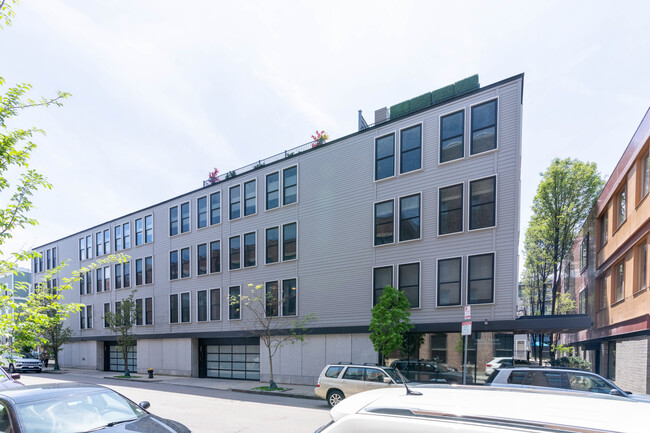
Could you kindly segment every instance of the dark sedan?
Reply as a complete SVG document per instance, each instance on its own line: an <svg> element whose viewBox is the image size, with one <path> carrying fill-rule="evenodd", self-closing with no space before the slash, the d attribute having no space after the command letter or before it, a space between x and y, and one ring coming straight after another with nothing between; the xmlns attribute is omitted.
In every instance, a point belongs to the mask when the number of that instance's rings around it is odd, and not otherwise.
<svg viewBox="0 0 650 433"><path fill-rule="evenodd" d="M148 401L136 404L120 394L103 386L79 383L58 383L52 384L26 386L0 390L0 432L9 431L15 433L71 433L97 431L107 432L190 433L189 429L178 422L158 417L145 411L149 406Z"/></svg>

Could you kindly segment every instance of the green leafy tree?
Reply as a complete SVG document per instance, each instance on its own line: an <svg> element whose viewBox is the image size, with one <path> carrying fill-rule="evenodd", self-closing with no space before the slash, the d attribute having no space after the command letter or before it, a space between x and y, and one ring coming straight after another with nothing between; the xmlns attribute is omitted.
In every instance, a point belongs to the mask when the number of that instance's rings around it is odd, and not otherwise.
<svg viewBox="0 0 650 433"><path fill-rule="evenodd" d="M369 327L371 340L374 348L379 354L381 358L381 363L384 364L386 358L401 347L406 333L414 327L410 322L410 304L404 293L389 285L387 285L377 303L372 309L372 315Z"/></svg>
<svg viewBox="0 0 650 433"><path fill-rule="evenodd" d="M110 330L116 335L117 345L123 359L125 368L124 376L130 377L130 373L128 363L128 355L137 342L137 338L133 331L137 318L141 314L141 310L133 298L137 290L133 290L127 298L123 299L117 307L115 312L107 312L103 317Z"/></svg>
<svg viewBox="0 0 650 433"><path fill-rule="evenodd" d="M279 316L279 308L287 300L279 295L279 289L274 293L270 291L265 291L262 285L249 284L249 293L230 297L230 305L245 312L243 319L248 321L251 327L246 330L251 336L258 337L260 341L266 348L269 361L270 375L270 388L275 389L277 386L274 381L273 359L278 349L284 346L298 342L304 342L304 337L307 332L307 325L318 318L313 314L308 314L304 318L292 320Z"/></svg>
<svg viewBox="0 0 650 433"><path fill-rule="evenodd" d="M74 331L68 327L64 327L64 325L61 321L50 328L45 330L43 334L43 338L45 341L43 348L46 352L54 357L54 370L60 370L59 361L59 353L63 345L70 341L74 335Z"/></svg>

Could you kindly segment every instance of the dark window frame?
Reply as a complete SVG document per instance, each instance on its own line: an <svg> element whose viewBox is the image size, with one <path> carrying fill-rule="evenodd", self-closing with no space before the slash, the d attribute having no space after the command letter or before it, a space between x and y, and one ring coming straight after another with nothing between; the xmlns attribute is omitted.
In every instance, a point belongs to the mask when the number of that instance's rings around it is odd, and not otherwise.
<svg viewBox="0 0 650 433"><path fill-rule="evenodd" d="M395 243L395 199L385 200L386 201L378 202L374 203L374 246L389 245ZM379 222L380 218L378 215L378 207L387 203L391 203L391 208L390 221ZM390 237L386 236L382 237L379 236L379 227L387 226L390 225L391 229L391 233Z"/></svg>
<svg viewBox="0 0 650 433"><path fill-rule="evenodd" d="M243 183L243 216L251 216L257 214L257 184L256 179L252 179ZM253 184L253 191L251 196L247 188L250 184ZM249 203L251 203L252 210L249 212Z"/></svg>
<svg viewBox="0 0 650 433"><path fill-rule="evenodd" d="M228 256L229 260L228 261L229 266L228 267L229 270L237 270L242 268L241 257L241 235L236 235L238 236L233 236L229 238L228 248L229 246ZM238 247L233 249L233 240L238 239ZM237 260L234 258L237 257Z"/></svg>
<svg viewBox="0 0 650 433"><path fill-rule="evenodd" d="M464 182L456 184L438 188L438 236L442 236L457 233L462 233L464 230ZM453 188L457 188L460 187L460 207L450 208L443 210L443 196L444 192ZM447 216L446 221L449 221L448 214L456 213L460 210L460 220L459 218L460 228L455 230L449 228L452 224L446 224L446 228L443 232L443 216Z"/></svg>
<svg viewBox="0 0 650 433"><path fill-rule="evenodd" d="M191 232L192 229L191 224L191 203L188 201L180 204L180 213L179 218L180 224L180 234Z"/></svg>
<svg viewBox="0 0 650 433"><path fill-rule="evenodd" d="M197 211L197 221L196 219L197 229L204 228L208 226L208 200L207 196L200 196L202 197L197 197L196 201Z"/></svg>
<svg viewBox="0 0 650 433"><path fill-rule="evenodd" d="M374 143L374 182L378 181L391 178L395 176L395 166L396 154L395 156L396 132L392 132L375 138ZM378 141L387 138L392 136L392 154L378 158ZM388 160L392 160L392 169L391 174L379 177L379 165L380 161Z"/></svg>
<svg viewBox="0 0 650 433"><path fill-rule="evenodd" d="M297 203L298 201L298 167L299 166L295 165L290 167L284 168L282 171L282 206L285 206ZM287 178L291 175L287 176L287 172L292 171L290 170L295 170L295 183L288 185ZM295 186L295 199L292 201L288 201L292 196L287 192Z"/></svg>
<svg viewBox="0 0 650 433"><path fill-rule="evenodd" d="M273 226L265 229L265 264L271 264L280 262L280 226ZM276 235L275 243L269 243L269 231L271 231L275 229ZM275 261L273 258L269 259L270 255L269 253L270 249L275 249Z"/></svg>
<svg viewBox="0 0 650 433"><path fill-rule="evenodd" d="M436 306L457 306L462 304L462 288L463 266L463 262L462 257L453 257L438 259L437 262L437 294L436 299L437 301ZM458 271L457 280L451 280L451 279L443 281L441 275L442 264L446 262L450 262L453 261L458 261ZM458 302L455 303L451 302L441 303L441 297L442 291L441 287L444 283L446 285L457 284L458 286L457 290Z"/></svg>
<svg viewBox="0 0 650 433"><path fill-rule="evenodd" d="M494 252L479 254L472 255L468 255L467 260L467 305L493 304L495 300L495 288L496 266L496 256ZM483 257L491 255L492 262L491 270L492 274L490 278L478 278L472 279L472 259ZM472 282L477 281L485 281L487 280L491 281L491 298L488 300L478 302L472 300L471 292L472 288Z"/></svg>
<svg viewBox="0 0 650 433"><path fill-rule="evenodd" d="M180 228L179 211L178 206L171 206L168 211L169 221L169 236L177 236L180 232Z"/></svg>
<svg viewBox="0 0 650 433"><path fill-rule="evenodd" d="M297 260L298 256L297 245L297 239L298 235L297 222L291 222L293 223L282 224L282 231L281 235L282 237L282 261L290 261ZM285 229L290 226L295 226L295 236L292 241L291 239L288 242L286 238L286 233ZM294 252L293 256L289 256L286 252L288 248L286 247L294 244Z"/></svg>
<svg viewBox="0 0 650 433"><path fill-rule="evenodd" d="M210 194L210 199L209 204L210 208L209 212L210 224L211 225L221 224L221 191L217 191Z"/></svg>
<svg viewBox="0 0 650 433"><path fill-rule="evenodd" d="M180 303L179 294L169 294L169 324L176 324L180 323Z"/></svg>
<svg viewBox="0 0 650 433"><path fill-rule="evenodd" d="M229 298L228 307L228 311L229 313L228 320L241 320L241 286L230 286L228 290L228 300ZM237 298L237 301L233 301L233 298ZM233 294L235 288L236 290L236 294Z"/></svg>
<svg viewBox="0 0 650 433"><path fill-rule="evenodd" d="M413 266L417 265L418 275L417 287L418 297L416 305L411 304L410 309L420 309L421 299L422 273L422 269L421 262L410 262L408 263L404 263L397 265L397 277L398 285L397 289L404 292L406 296L405 290L409 289L413 287L412 285L407 285L402 283L402 269L408 266Z"/></svg>
<svg viewBox="0 0 650 433"><path fill-rule="evenodd" d="M221 273L221 247L220 240L215 241L211 241L209 245L210 250L209 251L210 254L209 259L209 274L217 273ZM218 248L214 248L215 244ZM217 254L214 254L216 250ZM216 271L215 268L215 263L216 265Z"/></svg>
<svg viewBox="0 0 650 433"><path fill-rule="evenodd" d="M404 242L411 241L420 240L422 236L422 193L416 193L405 196L399 197L399 225L398 230L399 234L398 236L399 242ZM412 216L407 218L403 217L403 200L409 199L418 196L418 212L417 216ZM405 231L405 226L407 222L412 220L417 220L417 237L406 238Z"/></svg>
<svg viewBox="0 0 650 433"><path fill-rule="evenodd" d="M207 289L205 289L196 291L196 322L204 322L208 321L209 314L208 305L208 293ZM203 300L202 297L203 294Z"/></svg>
<svg viewBox="0 0 650 433"><path fill-rule="evenodd" d="M241 190L241 184L237 184L229 187L229 220L235 220L241 218L241 197L242 199ZM233 195L233 191L237 191L239 195L237 199Z"/></svg>
<svg viewBox="0 0 650 433"><path fill-rule="evenodd" d="M279 171L275 171L277 172L270 173L265 176L265 186L266 190L265 195L265 210L270 210L274 209L279 208L281 203L280 196L280 181L281 177ZM269 189L269 178L276 175L277 179L277 189ZM273 199L277 204L274 206L269 206L269 204ZM272 196L275 195L275 197Z"/></svg>
<svg viewBox="0 0 650 433"><path fill-rule="evenodd" d="M497 227L497 176L495 175L485 177L469 181L469 187L468 200L469 204L468 209L468 217L469 221L468 228L469 231L479 230L489 228ZM473 185L479 182L486 181L490 179L493 181L492 200L473 204ZM491 223L487 224L478 225L480 218L474 218L474 209L480 210L484 208L489 208L491 204L492 208Z"/></svg>
<svg viewBox="0 0 650 433"><path fill-rule="evenodd" d="M257 231L246 233L242 236L243 238L243 248L242 246L243 254L243 268L253 267L257 266L257 247L256 249L257 241ZM253 239L252 248L248 241L250 240L251 234ZM250 259L249 254L251 254L252 250L252 262Z"/></svg>
<svg viewBox="0 0 650 433"><path fill-rule="evenodd" d="M470 109L470 156L477 155L488 152L494 151L498 149L498 137L499 133L498 129L499 107L498 98L495 98L472 105ZM490 104L494 104L494 116L493 123L483 127L475 129L474 124L475 115L474 111ZM487 150L477 151L474 150L474 134L491 129L494 128L493 147Z"/></svg>
<svg viewBox="0 0 650 433"><path fill-rule="evenodd" d="M373 268L373 300L372 306L376 305L380 298L386 285L383 285L380 287L377 286L377 271L390 269L390 281L389 285L394 287L394 281L395 273L393 264L388 266L379 266Z"/></svg>
<svg viewBox="0 0 650 433"><path fill-rule="evenodd" d="M202 275L206 275L208 272L208 247L207 243L203 243L197 245L196 255L197 267L196 271L198 276Z"/></svg>
<svg viewBox="0 0 650 433"><path fill-rule="evenodd" d="M466 118L465 108L440 116L439 127L439 156L438 163L443 164L465 158L465 116ZM461 133L453 135L445 135L445 122L452 119L455 116L461 114ZM444 143L450 141L460 139L461 143L460 152L460 156L445 157L445 150L443 147Z"/></svg>
<svg viewBox="0 0 650 433"><path fill-rule="evenodd" d="M421 170L423 165L423 123L421 122L400 129L400 138L399 142L400 152L399 162L400 168L400 175L416 171ZM404 133L415 129L419 129L419 144L415 147L405 150L403 145L404 141ZM418 156L418 164L417 168L413 168L405 171L404 165L404 161L409 161L410 153L416 153Z"/></svg>
<svg viewBox="0 0 650 433"><path fill-rule="evenodd" d="M280 317L280 296L279 298L280 290L280 282L277 280L265 282L264 287L265 313L265 317L269 318L272 317Z"/></svg>
<svg viewBox="0 0 650 433"><path fill-rule="evenodd" d="M282 310L281 313L283 317L292 317L297 316L298 298L297 300L298 293L298 289L297 278L291 278L287 279L283 279L281 284L280 290L282 290L281 307ZM286 283L289 283L293 281L293 284L295 292L286 292L291 289L291 284L287 285Z"/></svg>

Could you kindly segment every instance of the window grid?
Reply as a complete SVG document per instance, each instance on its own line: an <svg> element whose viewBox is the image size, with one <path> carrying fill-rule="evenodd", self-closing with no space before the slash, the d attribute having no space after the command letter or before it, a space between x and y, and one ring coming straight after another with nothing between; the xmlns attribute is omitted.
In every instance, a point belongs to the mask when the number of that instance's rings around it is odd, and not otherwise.
<svg viewBox="0 0 650 433"><path fill-rule="evenodd" d="M405 241L419 239L420 237L420 193L409 196L399 198L400 208L399 242Z"/></svg>
<svg viewBox="0 0 650 433"><path fill-rule="evenodd" d="M421 169L422 145L422 125L416 125L414 126L400 130L400 174L402 174Z"/></svg>
<svg viewBox="0 0 650 433"><path fill-rule="evenodd" d="M375 141L375 179L376 181L395 176L394 175L395 167L395 134L391 134L386 136L377 138Z"/></svg>

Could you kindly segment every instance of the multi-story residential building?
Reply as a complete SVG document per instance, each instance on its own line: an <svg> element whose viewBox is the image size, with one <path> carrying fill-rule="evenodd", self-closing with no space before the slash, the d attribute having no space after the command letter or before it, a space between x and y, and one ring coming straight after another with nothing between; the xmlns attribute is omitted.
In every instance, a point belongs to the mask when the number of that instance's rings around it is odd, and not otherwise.
<svg viewBox="0 0 650 433"><path fill-rule="evenodd" d="M646 114L611 175L573 245L566 266L564 284L564 289L575 295L578 312L590 315L593 326L580 332L565 335L563 341L579 348L584 357L590 360L594 371L615 381L622 388L635 392L650 393L650 295L648 289L648 247L650 224L650 202L647 195L650 190L650 109Z"/></svg>
<svg viewBox="0 0 650 433"><path fill-rule="evenodd" d="M493 331L503 336L490 345L488 360L501 348L512 353L512 332L526 328L516 319L523 75L518 75L481 88L476 76L377 112L374 126L360 121L360 131L327 143L310 143L229 173L217 182L205 182L203 187L36 248L46 256L53 250L75 270L111 253L124 253L130 257L127 263L106 264L88 274L67 298L86 307L69 322L78 337L62 351L64 365L113 370L120 368L114 339L102 317L133 290L142 312L135 328L139 340L131 362L141 372L150 367L161 373L205 377L268 378L269 366L258 339L250 337L251 316L228 300L246 293L249 283L262 285L266 292L282 298L282 303L266 311L287 323L313 313L318 319L310 322L304 344L287 345L274 357L274 374L279 382L314 383L325 362L377 362L368 332L372 308L388 283L404 292L411 304L411 319L417 331L427 333L424 352L447 361L461 359L455 349L466 305L470 305L480 341L486 342ZM47 267L35 262L36 281Z"/></svg>

